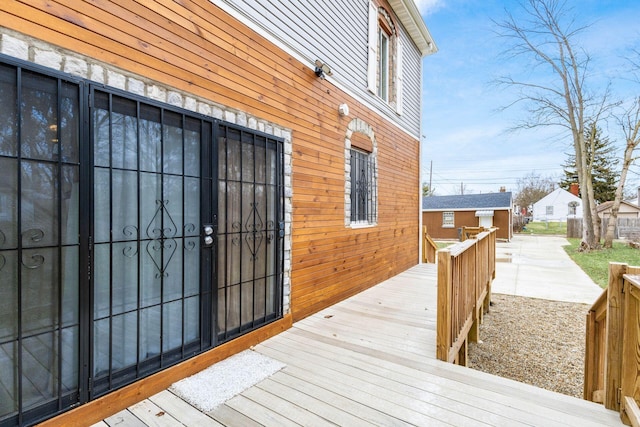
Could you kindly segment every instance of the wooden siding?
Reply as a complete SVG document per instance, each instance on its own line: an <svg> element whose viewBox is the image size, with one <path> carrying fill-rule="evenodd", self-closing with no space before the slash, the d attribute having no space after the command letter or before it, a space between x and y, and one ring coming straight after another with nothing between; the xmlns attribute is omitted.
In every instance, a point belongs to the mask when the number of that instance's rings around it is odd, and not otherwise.
<svg viewBox="0 0 640 427"><path fill-rule="evenodd" d="M335 75L330 78L336 80L373 105L381 112L416 136L420 136L421 92L422 82L421 55L418 49L398 20L396 21L404 49L403 54L403 88L404 98L402 115L396 115L395 110L367 90L367 67L368 55L367 50L368 0L329 0L321 2L284 2L276 0L266 0L259 2L250 2L234 0L224 0L246 15L295 51L308 58L310 67L316 59L320 59L330 65ZM389 4L384 4L388 10L392 10Z"/></svg>
<svg viewBox="0 0 640 427"><path fill-rule="evenodd" d="M419 141L333 86L329 81L318 79L308 65L300 63L206 0L185 0L179 3L145 0L127 2L124 6L108 1L50 0L0 2L0 19L1 25L130 73L281 125L292 130L293 152L292 284L291 305L294 319L298 320L320 309L382 281L418 262ZM353 230L344 226L344 142L347 124L356 116L373 126L378 146L379 183L378 226ZM351 109L350 117L339 117L336 107L346 101Z"/></svg>
<svg viewBox="0 0 640 427"><path fill-rule="evenodd" d="M476 211L454 211L454 222L455 224L453 228L442 228L442 211L437 211L423 212L423 226L427 226L427 231L430 237L434 239L458 239L458 229L463 226L476 227L479 225L479 218L475 216ZM510 212L506 210L494 210L493 225L498 228L496 236L500 239L511 239L510 224Z"/></svg>

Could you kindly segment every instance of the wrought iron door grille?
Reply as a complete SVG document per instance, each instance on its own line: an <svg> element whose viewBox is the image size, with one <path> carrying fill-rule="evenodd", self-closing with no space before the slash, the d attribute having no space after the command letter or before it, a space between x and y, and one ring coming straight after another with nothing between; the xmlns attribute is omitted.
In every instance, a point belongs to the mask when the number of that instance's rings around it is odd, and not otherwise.
<svg viewBox="0 0 640 427"><path fill-rule="evenodd" d="M218 158L218 251L217 262L218 286L217 323L218 339L222 342L272 321L282 315L282 267L283 242L279 228L282 223L284 205L283 198L283 169L284 159L282 141L231 125L220 124L217 128Z"/></svg>
<svg viewBox="0 0 640 427"><path fill-rule="evenodd" d="M284 153L281 139L82 80L0 55L0 174L0 426L31 425L142 378L282 316L284 233Z"/></svg>

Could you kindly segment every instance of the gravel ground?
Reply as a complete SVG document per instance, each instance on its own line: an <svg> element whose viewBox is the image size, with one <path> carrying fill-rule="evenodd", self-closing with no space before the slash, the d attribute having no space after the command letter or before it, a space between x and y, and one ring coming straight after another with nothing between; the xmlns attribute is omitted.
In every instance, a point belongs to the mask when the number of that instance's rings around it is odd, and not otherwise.
<svg viewBox="0 0 640 427"><path fill-rule="evenodd" d="M493 294L491 308L480 328L480 343L470 343L469 352L469 367L478 370L579 398L583 397L583 382L586 316L590 306L585 304L560 302L498 294Z"/></svg>

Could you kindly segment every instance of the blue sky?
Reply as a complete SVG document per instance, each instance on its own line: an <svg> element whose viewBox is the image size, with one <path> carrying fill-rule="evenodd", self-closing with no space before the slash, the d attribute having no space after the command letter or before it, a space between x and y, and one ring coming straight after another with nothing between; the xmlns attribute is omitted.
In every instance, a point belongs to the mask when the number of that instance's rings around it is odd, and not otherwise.
<svg viewBox="0 0 640 427"><path fill-rule="evenodd" d="M530 66L524 62L504 59L505 41L495 35L496 28L492 21L504 21L506 9L516 16L520 10L517 1L469 0L415 0L440 52L425 58L423 63L422 180L428 182L432 163L432 185L437 195L459 194L462 186L465 194L494 192L503 186L509 191L517 191L517 181L530 173L559 178L572 141L556 129L541 129L513 132L508 131L523 118L524 109L501 110L515 94L511 90L498 87L493 83L497 77L507 74L516 76ZM579 24L592 24L583 34L580 42L593 58L592 66L597 85L610 81L617 96L628 99L630 95L640 95L640 83L631 82L622 72L630 68L624 57L630 56L633 49L640 50L640 1L570 0L566 4L575 6L574 13ZM628 179L626 189L633 192L640 184L640 167L635 166ZM616 140L616 129L607 128L612 140Z"/></svg>

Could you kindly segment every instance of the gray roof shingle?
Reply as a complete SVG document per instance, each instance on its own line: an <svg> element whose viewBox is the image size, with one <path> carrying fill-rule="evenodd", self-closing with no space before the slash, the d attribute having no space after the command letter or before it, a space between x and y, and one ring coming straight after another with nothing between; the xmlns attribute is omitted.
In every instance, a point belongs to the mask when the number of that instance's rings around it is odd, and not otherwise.
<svg viewBox="0 0 640 427"><path fill-rule="evenodd" d="M466 195L440 196L435 196L423 197L422 202L422 210L442 210L449 209L453 210L472 209L510 209L512 204L512 192L499 192L497 193L474 194Z"/></svg>

